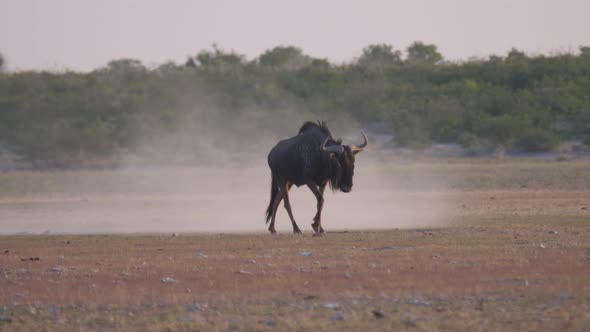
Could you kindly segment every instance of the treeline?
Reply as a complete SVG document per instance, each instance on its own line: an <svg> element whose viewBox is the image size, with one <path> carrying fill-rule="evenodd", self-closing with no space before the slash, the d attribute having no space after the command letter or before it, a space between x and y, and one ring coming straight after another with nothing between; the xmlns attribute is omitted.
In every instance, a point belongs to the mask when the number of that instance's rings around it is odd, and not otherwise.
<svg viewBox="0 0 590 332"><path fill-rule="evenodd" d="M530 56L513 48L505 57L496 56L459 62L446 62L435 46L416 42L402 52L384 44L367 46L359 57L349 63L336 64L304 54L299 48L289 46L270 49L255 59L249 60L242 55L215 47L202 51L182 64L166 63L150 69L133 59L114 60L104 67L88 73L66 72L1 72L3 59L0 55L0 154L9 153L38 168L117 165L124 156L137 155L145 158L174 159L183 162L197 162L226 151L232 154L245 154L258 149L270 139L292 135L303 120L314 118L326 119L340 126L361 126L374 132L393 136L389 146L420 148L435 143L457 143L473 156L497 150L532 152L551 151L562 141L590 145L590 47L583 47L575 54L542 55Z"/></svg>

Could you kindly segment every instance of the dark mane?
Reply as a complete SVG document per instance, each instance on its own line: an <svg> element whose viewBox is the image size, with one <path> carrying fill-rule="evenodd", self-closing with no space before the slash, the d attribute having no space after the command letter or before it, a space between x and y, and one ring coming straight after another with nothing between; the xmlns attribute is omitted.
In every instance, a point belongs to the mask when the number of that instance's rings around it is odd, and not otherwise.
<svg viewBox="0 0 590 332"><path fill-rule="evenodd" d="M315 127L319 128L322 132L328 136L332 136L330 131L327 126L327 124L323 121L317 121L317 123L311 122L312 121L308 121L303 124L299 130L298 134L302 134L303 133L311 128Z"/></svg>

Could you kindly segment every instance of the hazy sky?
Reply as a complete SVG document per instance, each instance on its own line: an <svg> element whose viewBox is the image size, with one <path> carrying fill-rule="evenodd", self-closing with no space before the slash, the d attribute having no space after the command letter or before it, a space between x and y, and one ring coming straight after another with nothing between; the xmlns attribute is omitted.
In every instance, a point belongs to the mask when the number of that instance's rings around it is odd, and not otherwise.
<svg viewBox="0 0 590 332"><path fill-rule="evenodd" d="M363 48L372 43L386 43L403 50L415 40L436 44L446 59L466 59L471 56L504 55L512 46L532 54L577 51L579 45L590 45L590 0L414 0L398 1L294 0L290 1L270 0L202 0L0 0L0 51L4 56L8 70L46 69L53 70L73 69L85 71L104 66L108 61L119 58L135 58L150 66L170 60L183 63L188 55L194 55L214 43L227 50L233 50L252 59L276 45L292 45L301 47L306 54L336 62L349 61L358 56Z"/></svg>

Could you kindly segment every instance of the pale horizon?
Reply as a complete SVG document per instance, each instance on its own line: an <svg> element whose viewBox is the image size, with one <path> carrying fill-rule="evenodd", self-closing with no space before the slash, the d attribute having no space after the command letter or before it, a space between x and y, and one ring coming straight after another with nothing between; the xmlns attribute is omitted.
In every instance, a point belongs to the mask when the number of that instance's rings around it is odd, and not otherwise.
<svg viewBox="0 0 590 332"><path fill-rule="evenodd" d="M65 70L88 71L105 66L109 61L125 58L137 59L149 67L172 61L178 64L215 44L227 51L234 51L252 60L267 50L280 45L300 47L305 54L318 58L324 58L333 63L351 62L370 44L388 44L403 52L414 40L436 45L446 60L454 61L498 55L503 56L514 47L530 55L544 54L577 53L579 46L590 45L590 21L585 17L590 10L590 2L578 0L559 1L480 1L474 0L426 1L353 1L345 3L331 0L319 2L307 1L290 2L286 1L254 0L246 2L228 1L194 1L182 0L168 1L106 0L99 2L68 0L26 0L22 1L0 1L0 52L5 60L5 69L9 71L40 70L60 71Z"/></svg>

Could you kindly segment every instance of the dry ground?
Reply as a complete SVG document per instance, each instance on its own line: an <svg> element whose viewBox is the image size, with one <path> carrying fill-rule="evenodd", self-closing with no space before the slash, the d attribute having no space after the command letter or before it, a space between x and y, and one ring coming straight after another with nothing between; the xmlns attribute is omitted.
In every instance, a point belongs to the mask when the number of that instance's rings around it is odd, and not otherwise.
<svg viewBox="0 0 590 332"><path fill-rule="evenodd" d="M414 330L418 331L459 330L509 330L590 331L590 181L589 162L454 162L366 167L381 176L356 175L357 188L349 195L329 196L325 207L344 212L325 216L327 235L320 237L290 235L284 214L278 222L284 226L280 235L223 233L138 234L169 221L173 230L195 230L184 224L190 219L200 227L215 219L215 211L234 224L245 222L244 230L259 230L267 192L247 189L247 178L257 178L259 173L249 170L232 183L233 196L207 185L208 196L193 187L204 178L225 179L229 171L181 170L163 180L152 171L132 172L7 173L0 176L0 221L4 235L0 235L0 330L12 331L47 330L222 330ZM308 203L301 198L294 211L301 227L309 230ZM78 234L85 231L136 232L121 234ZM232 205L223 204L226 199L238 200ZM362 228L390 228L368 231ZM198 179L187 184L188 177Z"/></svg>

